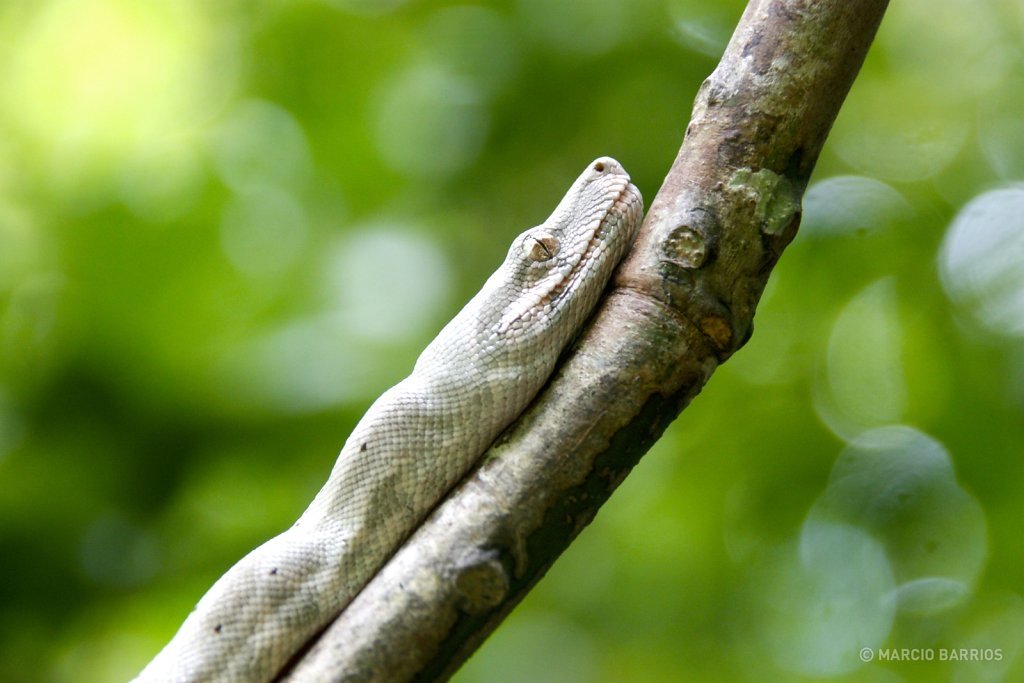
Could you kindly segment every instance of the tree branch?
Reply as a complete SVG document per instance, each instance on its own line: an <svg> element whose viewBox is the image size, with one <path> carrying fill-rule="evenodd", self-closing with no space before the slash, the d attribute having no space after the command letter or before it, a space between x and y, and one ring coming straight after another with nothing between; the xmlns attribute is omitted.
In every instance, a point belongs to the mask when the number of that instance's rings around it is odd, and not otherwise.
<svg viewBox="0 0 1024 683"><path fill-rule="evenodd" d="M448 678L530 589L594 515L647 449L703 386L714 370L749 339L755 308L771 270L798 229L802 195L829 130L861 64L886 7L887 0L751 0L719 64L700 89L682 147L648 213L638 239L595 318L539 398L486 455L482 465L448 497L299 662L286 680L430 681Z"/></svg>

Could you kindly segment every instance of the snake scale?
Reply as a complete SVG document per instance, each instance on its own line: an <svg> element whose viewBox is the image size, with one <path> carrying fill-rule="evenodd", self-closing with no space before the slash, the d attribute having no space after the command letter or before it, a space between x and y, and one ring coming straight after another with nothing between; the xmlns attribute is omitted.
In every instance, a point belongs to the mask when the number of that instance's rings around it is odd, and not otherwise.
<svg viewBox="0 0 1024 683"><path fill-rule="evenodd" d="M589 315L634 236L642 215L642 197L619 162L604 156L588 165L546 221L515 238L502 265L420 355L410 375L378 398L350 434L325 485L293 526L249 553L221 577L201 599L171 641L135 679L139 683L193 683L203 681L269 681L347 605L433 507L531 401L552 372L558 357Z"/></svg>

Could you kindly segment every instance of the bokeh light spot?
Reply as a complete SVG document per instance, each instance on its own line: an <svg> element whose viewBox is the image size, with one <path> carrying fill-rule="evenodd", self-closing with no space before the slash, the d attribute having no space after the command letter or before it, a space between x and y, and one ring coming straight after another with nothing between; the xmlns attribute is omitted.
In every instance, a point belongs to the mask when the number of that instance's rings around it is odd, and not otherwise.
<svg viewBox="0 0 1024 683"><path fill-rule="evenodd" d="M949 297L983 326L994 332L1014 337L1024 336L1024 187L1014 186L986 192L968 203L955 217L945 237L939 256L939 265L943 284Z"/></svg>
<svg viewBox="0 0 1024 683"><path fill-rule="evenodd" d="M303 207L288 193L272 186L259 189L253 189L233 196L224 208L220 228L221 242L226 256L238 270L254 278L261 278L281 275L295 265L303 252L307 238L307 222Z"/></svg>
<svg viewBox="0 0 1024 683"><path fill-rule="evenodd" d="M395 363L395 350L425 343L433 334L451 295L450 273L444 256L434 243L410 226L389 220L362 225L324 250L321 292L323 310L318 314L289 321L248 341L225 356L223 370L236 400L249 400L260 406L283 412L309 412L350 401L369 399L410 372L412 356L407 367Z"/></svg>
<svg viewBox="0 0 1024 683"><path fill-rule="evenodd" d="M804 212L801 227L801 234L820 236L861 235L877 231L896 221L907 220L913 216L913 209L902 194L884 182L862 176L836 176L813 184L808 190L803 201Z"/></svg>
<svg viewBox="0 0 1024 683"><path fill-rule="evenodd" d="M478 156L489 127L489 117L478 90L466 81L437 66L421 65L402 71L382 86L377 94L374 121L377 145L384 160L396 170L414 176L449 176L468 166Z"/></svg>
<svg viewBox="0 0 1024 683"><path fill-rule="evenodd" d="M782 546L772 561L760 567L756 579L756 598L760 606L758 632L762 645L779 666L785 670L810 676L833 676L857 669L864 663L857 657L861 647L879 647L889 635L895 612L891 595L893 579L883 548L867 532L853 526L821 523L815 526L813 534L806 534L801 543Z"/></svg>
<svg viewBox="0 0 1024 683"><path fill-rule="evenodd" d="M960 487L956 480L949 454L939 442L910 427L896 426L881 428L865 433L844 450L836 460L826 488L809 513L803 530L803 543L809 542L821 524L835 522L857 526L870 533L884 545L898 588L895 595L901 612L918 615L936 614L960 603L969 596L986 558L987 546L984 514L975 499Z"/></svg>
<svg viewBox="0 0 1024 683"><path fill-rule="evenodd" d="M385 221L359 225L327 254L324 285L336 312L341 315L353 336L376 341L391 341L418 337L437 317L451 297L452 284L445 256L431 240L406 226Z"/></svg>
<svg viewBox="0 0 1024 683"><path fill-rule="evenodd" d="M272 103L260 100L246 100L236 105L215 130L210 143L219 175L227 185L239 191L259 186L280 186L297 187L311 174L311 156L305 134L295 118L286 110Z"/></svg>
<svg viewBox="0 0 1024 683"><path fill-rule="evenodd" d="M484 94L493 95L505 85L518 69L519 56L508 21L498 12L484 7L467 5L443 8L432 14L424 26L425 44L431 57L438 60L446 70L469 83Z"/></svg>
<svg viewBox="0 0 1024 683"><path fill-rule="evenodd" d="M898 313L894 281L886 277L868 286L845 305L832 329L827 350L824 378L817 381L815 389L815 406L819 415L830 428L843 438L852 438L865 429L899 421L903 416L907 399L907 391L902 362L902 330Z"/></svg>
<svg viewBox="0 0 1024 683"><path fill-rule="evenodd" d="M848 164L863 174L895 181L920 181L936 175L954 160L967 139L970 128L968 116L952 107L934 107L936 94L931 91L933 84L921 85L910 82L877 84L869 82L855 85L837 120L829 141L831 148ZM891 106L893 91L905 91L902 101L904 108L897 117Z"/></svg>
<svg viewBox="0 0 1024 683"><path fill-rule="evenodd" d="M963 603L971 595L971 586L963 581L942 577L928 576L903 583L896 589L895 596L901 613L917 616L925 616L937 614Z"/></svg>
<svg viewBox="0 0 1024 683"><path fill-rule="evenodd" d="M102 171L130 159L141 143L192 127L221 106L235 82L235 59L222 41L214 48L214 36L193 2L139 3L122 0L56 0L39 5L0 84L9 105L7 113L19 129L38 145L53 181L70 194L79 194L102 180Z"/></svg>

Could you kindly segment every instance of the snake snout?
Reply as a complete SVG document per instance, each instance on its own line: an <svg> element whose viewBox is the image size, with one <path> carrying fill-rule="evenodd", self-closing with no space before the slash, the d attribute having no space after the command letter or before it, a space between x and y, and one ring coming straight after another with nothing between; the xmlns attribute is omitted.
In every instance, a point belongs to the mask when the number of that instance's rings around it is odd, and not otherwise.
<svg viewBox="0 0 1024 683"><path fill-rule="evenodd" d="M590 168L599 174L604 175L622 175L628 177L628 174L619 162L613 158L605 156L597 159L591 164Z"/></svg>

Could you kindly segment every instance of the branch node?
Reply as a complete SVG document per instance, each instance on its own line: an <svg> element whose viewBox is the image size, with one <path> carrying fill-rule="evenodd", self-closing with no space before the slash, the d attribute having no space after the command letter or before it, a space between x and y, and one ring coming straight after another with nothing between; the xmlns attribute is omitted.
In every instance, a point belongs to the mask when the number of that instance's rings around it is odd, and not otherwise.
<svg viewBox="0 0 1024 683"><path fill-rule="evenodd" d="M711 341L715 348L720 353L729 350L731 347L733 337L732 328L728 320L724 318L716 316L706 316L700 319L699 328Z"/></svg>
<svg viewBox="0 0 1024 683"><path fill-rule="evenodd" d="M459 606L462 611L470 615L475 615L488 611L501 603L507 594L510 586L510 579L502 562L493 554L478 555L472 563L460 567L458 575L455 580L455 587L459 597Z"/></svg>
<svg viewBox="0 0 1024 683"><path fill-rule="evenodd" d="M666 259L678 266L687 269L700 269L707 259L708 253L707 239L703 233L687 224L683 224L675 228L669 235L662 245L664 255Z"/></svg>

